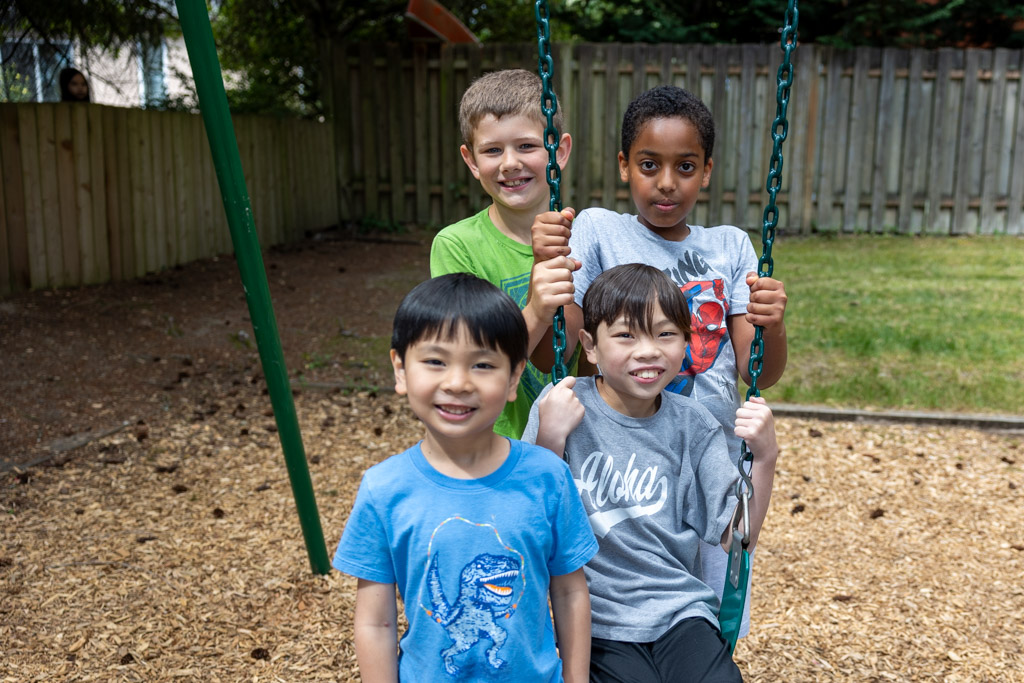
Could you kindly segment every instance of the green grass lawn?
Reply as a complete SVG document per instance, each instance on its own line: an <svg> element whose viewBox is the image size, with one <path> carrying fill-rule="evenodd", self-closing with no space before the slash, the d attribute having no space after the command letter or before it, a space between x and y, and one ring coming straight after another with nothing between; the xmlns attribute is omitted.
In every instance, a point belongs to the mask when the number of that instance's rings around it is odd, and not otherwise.
<svg viewBox="0 0 1024 683"><path fill-rule="evenodd" d="M789 362L783 379L765 393L768 400L847 407L1022 414L1021 399L1024 375L1024 239L1003 236L960 238L856 235L843 237L778 238L773 248L774 276L785 283L789 299L786 316L789 341Z"/></svg>

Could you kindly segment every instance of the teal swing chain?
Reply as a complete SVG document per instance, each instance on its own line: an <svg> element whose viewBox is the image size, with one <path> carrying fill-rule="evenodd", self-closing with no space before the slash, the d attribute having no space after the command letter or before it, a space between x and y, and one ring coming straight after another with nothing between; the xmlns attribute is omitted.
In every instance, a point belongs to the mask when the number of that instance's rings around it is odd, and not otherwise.
<svg viewBox="0 0 1024 683"><path fill-rule="evenodd" d="M535 4L535 14L537 25L538 47L538 73L542 82L541 108L546 120L546 127L544 133L544 146L548 153L546 176L550 191L549 211L560 211L562 207L560 194L561 170L557 162L557 152L559 144L559 132L554 123L554 116L557 111L557 100L552 86L553 72L553 60L550 53L550 36L549 13L546 0L537 0ZM553 383L557 383L566 377L567 371L564 360L566 344L564 309L560 307L556 310L553 320L553 348L555 360L551 373Z"/></svg>
<svg viewBox="0 0 1024 683"><path fill-rule="evenodd" d="M794 74L791 55L797 46L798 11L797 0L788 0L781 40L784 57L777 73L777 106L771 132L773 147L766 184L769 200L763 214L762 237L762 254L758 263L758 277L771 277L774 267L772 252L778 220L777 195L781 186L783 162L782 146L788 135L787 111ZM723 635L733 651L737 640L746 598L746 585L749 574L749 504L752 488L751 474L753 455L743 441L739 465L740 480L737 485L738 509L732 523L733 539L730 551L726 585L720 612L720 623ZM762 372L764 351L763 328L755 325L748 366L751 382L746 394L747 399L761 395L756 383ZM745 532L740 533L739 527L742 518Z"/></svg>

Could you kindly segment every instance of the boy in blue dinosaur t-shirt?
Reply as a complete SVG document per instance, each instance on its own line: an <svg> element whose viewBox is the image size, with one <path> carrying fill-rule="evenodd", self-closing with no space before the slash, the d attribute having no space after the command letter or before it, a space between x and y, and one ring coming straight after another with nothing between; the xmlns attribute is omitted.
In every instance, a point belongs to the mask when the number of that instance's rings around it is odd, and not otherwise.
<svg viewBox="0 0 1024 683"><path fill-rule="evenodd" d="M582 568L598 548L567 465L550 451L493 433L493 426L508 401L514 399L526 359L527 327L513 299L488 282L466 273L454 273L421 283L406 296L395 315L391 353L397 393L407 395L411 409L426 427L423 441L369 469L364 475L332 566L358 578L354 626L356 651L363 681L587 681L590 652L590 601ZM395 586L402 596L409 627L397 645Z"/></svg>

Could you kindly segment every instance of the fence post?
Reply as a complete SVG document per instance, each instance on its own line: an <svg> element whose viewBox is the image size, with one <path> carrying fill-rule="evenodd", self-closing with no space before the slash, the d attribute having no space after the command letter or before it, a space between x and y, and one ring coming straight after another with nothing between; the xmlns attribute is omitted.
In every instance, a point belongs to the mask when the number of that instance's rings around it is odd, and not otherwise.
<svg viewBox="0 0 1024 683"><path fill-rule="evenodd" d="M311 566L315 573L326 574L330 567L285 365L258 240L256 234L249 200L205 2L201 0L176 0L187 50L192 67L202 114L205 124L254 331L283 450Z"/></svg>

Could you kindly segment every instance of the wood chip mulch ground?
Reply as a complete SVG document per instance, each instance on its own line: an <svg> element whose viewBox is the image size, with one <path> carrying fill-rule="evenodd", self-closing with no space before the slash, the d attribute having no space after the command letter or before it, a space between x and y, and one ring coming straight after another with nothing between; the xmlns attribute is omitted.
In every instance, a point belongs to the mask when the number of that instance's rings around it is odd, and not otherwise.
<svg viewBox="0 0 1024 683"><path fill-rule="evenodd" d="M351 637L354 581L336 572L320 577L311 572L273 422L258 382L244 385L232 399L249 409L176 416L140 431L129 427L80 448L74 457L0 477L0 681L354 681L359 679ZM1021 436L952 428L836 423L784 418L778 424L782 445L770 515L756 556L752 634L738 644L736 658L749 681L1024 681L1024 450ZM363 469L418 439L419 429L402 400L396 396L303 391L296 400L329 553L334 550Z"/></svg>
<svg viewBox="0 0 1024 683"><path fill-rule="evenodd" d="M224 256L127 282L72 290L25 293L0 301L0 667L0 681L355 681L359 678L351 637L354 581L336 572L320 577L311 571L256 352L245 335L251 332L234 262ZM1024 682L1024 436L962 428L827 422L787 417L778 419L781 446L773 502L755 561L752 634L738 644L736 657L749 682L855 681ZM419 439L419 429L402 400L392 394L347 394L330 386L384 386L387 372L367 361L367 353L385 363L391 316L401 296L427 275L428 238L382 243L318 237L266 253L265 260L291 377L302 374L296 405L329 554L333 553L364 469Z"/></svg>

